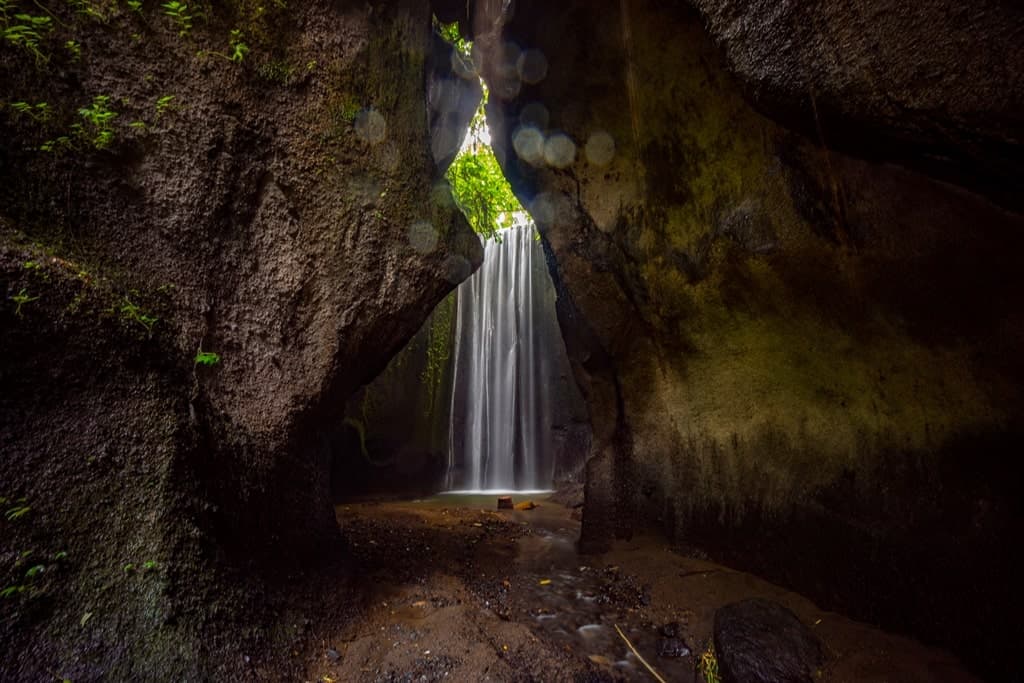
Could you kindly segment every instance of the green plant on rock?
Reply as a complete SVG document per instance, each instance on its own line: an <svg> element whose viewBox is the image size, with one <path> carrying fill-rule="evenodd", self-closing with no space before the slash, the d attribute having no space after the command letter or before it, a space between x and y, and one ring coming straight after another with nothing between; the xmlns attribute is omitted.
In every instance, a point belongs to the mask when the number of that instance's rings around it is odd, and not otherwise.
<svg viewBox="0 0 1024 683"><path fill-rule="evenodd" d="M0 590L0 598L11 598L24 592L30 588L26 585L12 585Z"/></svg>
<svg viewBox="0 0 1024 683"><path fill-rule="evenodd" d="M250 49L248 45L243 40L243 33L238 29L232 29L229 40L230 54L229 59L234 62L240 63L244 60Z"/></svg>
<svg viewBox="0 0 1024 683"><path fill-rule="evenodd" d="M141 15L142 11L142 0L127 0L126 4L127 4L130 10Z"/></svg>
<svg viewBox="0 0 1024 683"><path fill-rule="evenodd" d="M23 101L19 101L8 104L16 119L26 117L37 123L46 123L51 117L51 109L48 103L44 102L40 102L33 105Z"/></svg>
<svg viewBox="0 0 1024 683"><path fill-rule="evenodd" d="M33 297L29 296L25 288L22 288L18 294L9 298L16 304L15 313L19 318L22 314L22 307L26 304L39 299L41 297L37 296Z"/></svg>
<svg viewBox="0 0 1024 683"><path fill-rule="evenodd" d="M23 13L17 13L10 17L10 12L15 11L16 3L9 0L0 0L0 30L5 41L14 46L22 49L33 57L38 65L46 63L50 58L42 50L41 45L46 36L53 30L53 20L48 16L35 16Z"/></svg>
<svg viewBox="0 0 1024 683"><path fill-rule="evenodd" d="M4 517L9 521L15 521L25 516L31 509L25 498L22 498L15 502L15 505L6 510Z"/></svg>
<svg viewBox="0 0 1024 683"><path fill-rule="evenodd" d="M713 645L711 645L702 653L698 663L698 669L705 683L721 683L718 662Z"/></svg>
<svg viewBox="0 0 1024 683"><path fill-rule="evenodd" d="M435 407L436 399L440 394L442 383L451 353L455 299L449 296L436 307L431 317L427 334L427 353L426 364L419 378L427 390L428 400L425 401L425 417L430 418Z"/></svg>
<svg viewBox="0 0 1024 683"><path fill-rule="evenodd" d="M464 56L469 56L473 44L462 37L458 21L447 24L441 23L434 15L433 24L435 29L441 38L453 46L458 52Z"/></svg>
<svg viewBox="0 0 1024 683"><path fill-rule="evenodd" d="M39 149L44 152L51 153L59 152L74 148L74 144L70 136L65 135L47 141L42 144Z"/></svg>
<svg viewBox="0 0 1024 683"><path fill-rule="evenodd" d="M158 99L155 106L157 119L163 116L172 106L175 96L173 95L164 95Z"/></svg>
<svg viewBox="0 0 1024 683"><path fill-rule="evenodd" d="M206 366L211 366L219 364L221 360L221 356L217 353L213 352L207 352L200 350L198 350L194 358L194 364Z"/></svg>
<svg viewBox="0 0 1024 683"><path fill-rule="evenodd" d="M289 82L296 68L284 60L271 60L260 66L257 72L258 76L263 80L284 85Z"/></svg>
<svg viewBox="0 0 1024 683"><path fill-rule="evenodd" d="M125 296L120 307L120 313L123 320L136 323L143 327L148 333L152 333L153 326L158 322L158 318L147 314L137 305L132 302L127 296Z"/></svg>
<svg viewBox="0 0 1024 683"><path fill-rule="evenodd" d="M74 40L68 40L65 44L65 49L67 49L70 54L73 61L79 61L81 57L81 44Z"/></svg>
<svg viewBox="0 0 1024 683"><path fill-rule="evenodd" d="M77 13L103 23L107 23L109 18L107 15L103 14L95 4L89 0L68 0L68 4L75 9Z"/></svg>
<svg viewBox="0 0 1024 683"><path fill-rule="evenodd" d="M192 31L194 15L190 14L188 5L176 0L172 0L161 4L164 14L172 19L177 26L180 37L186 37Z"/></svg>
<svg viewBox="0 0 1024 683"><path fill-rule="evenodd" d="M102 94L94 97L93 101L90 106L79 109L79 114L92 129L91 133L85 137L91 137L90 142L98 151L107 148L114 141L113 121L119 114L109 108L110 97Z"/></svg>

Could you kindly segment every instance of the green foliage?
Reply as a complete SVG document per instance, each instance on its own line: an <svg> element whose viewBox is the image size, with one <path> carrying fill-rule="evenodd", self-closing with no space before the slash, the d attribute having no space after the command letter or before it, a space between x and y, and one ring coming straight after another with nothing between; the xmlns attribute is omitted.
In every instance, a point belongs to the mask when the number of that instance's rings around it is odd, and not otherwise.
<svg viewBox="0 0 1024 683"><path fill-rule="evenodd" d="M7 587L0 591L0 597L5 598L9 598L22 593L28 589L28 586L24 585L13 585Z"/></svg>
<svg viewBox="0 0 1024 683"><path fill-rule="evenodd" d="M46 571L45 565L34 565L27 570L25 576L30 579Z"/></svg>
<svg viewBox="0 0 1024 683"><path fill-rule="evenodd" d="M23 517L31 510L30 506L24 504L25 499L21 499L18 504L8 509L5 513L5 518L9 521L14 521Z"/></svg>
<svg viewBox="0 0 1024 683"><path fill-rule="evenodd" d="M90 0L68 0L68 4L75 9L77 13L103 23L107 23L109 19L108 15L104 14L96 4Z"/></svg>
<svg viewBox="0 0 1024 683"><path fill-rule="evenodd" d="M458 206L462 210L474 231L485 237L494 237L500 229L511 227L513 220L512 213L523 209L504 176L492 150L485 146L478 150L459 154L446 174L452 189L452 194Z"/></svg>
<svg viewBox="0 0 1024 683"><path fill-rule="evenodd" d="M463 55L468 56L471 50L472 44L462 37L458 21L447 24L440 23L435 15L433 22L435 29L440 36Z"/></svg>
<svg viewBox="0 0 1024 683"><path fill-rule="evenodd" d="M135 567L134 563L127 563L122 567L122 571L125 573L129 573L134 571Z"/></svg>
<svg viewBox="0 0 1024 683"><path fill-rule="evenodd" d="M175 96L173 95L164 95L158 99L155 106L157 119L163 116L172 106Z"/></svg>
<svg viewBox="0 0 1024 683"><path fill-rule="evenodd" d="M65 135L47 141L42 144L39 149L44 152L52 153L74 148L74 146L71 137Z"/></svg>
<svg viewBox="0 0 1024 683"><path fill-rule="evenodd" d="M463 212L474 231L486 238L495 237L500 229L511 227L514 221L512 213L524 211L504 175L490 146L477 142L472 142L459 152L446 174L456 203ZM468 133L470 140L478 140L486 130L485 106L488 96L486 88L480 104L471 121Z"/></svg>
<svg viewBox="0 0 1024 683"><path fill-rule="evenodd" d="M717 658L712 644L702 653L698 665L698 669L705 683L721 683Z"/></svg>
<svg viewBox="0 0 1024 683"><path fill-rule="evenodd" d="M103 95L94 96L92 104L79 110L79 114L92 129L90 143L98 150L106 149L114 140L113 121L119 114L109 108L109 96ZM87 139L90 134L86 134Z"/></svg>
<svg viewBox="0 0 1024 683"><path fill-rule="evenodd" d="M41 45L44 39L53 29L53 19L48 16L35 16L23 13L9 14L15 11L17 3L12 0L0 0L0 30L5 41L14 46L22 49L33 57L38 65L46 63L49 58L42 50Z"/></svg>
<svg viewBox="0 0 1024 683"><path fill-rule="evenodd" d="M142 12L142 4L141 0L127 0L127 4L130 10L139 14L143 13Z"/></svg>
<svg viewBox="0 0 1024 683"><path fill-rule="evenodd" d="M158 318L147 314L137 305L131 302L129 298L125 295L120 308L120 313L123 319L127 321L136 323L143 327L148 333L152 332L153 327L158 320Z"/></svg>
<svg viewBox="0 0 1024 683"><path fill-rule="evenodd" d="M283 60L271 60L260 66L257 72L260 78L266 81L283 84L287 84L290 80L295 70L294 66Z"/></svg>
<svg viewBox="0 0 1024 683"><path fill-rule="evenodd" d="M22 307L28 303L39 299L39 296L33 297L29 296L25 288L22 288L18 294L9 298L16 304L15 313L19 318L22 314Z"/></svg>
<svg viewBox="0 0 1024 683"><path fill-rule="evenodd" d="M434 409L434 398L441 389L441 385L451 354L451 344L453 336L453 323L455 302L454 298L449 297L444 300L434 309L427 335L427 353L426 364L421 374L421 381L427 389L430 400L426 401L427 418Z"/></svg>
<svg viewBox="0 0 1024 683"><path fill-rule="evenodd" d="M19 101L8 104L12 111L15 119L28 118L37 123L46 123L51 117L51 109L47 102L41 102L33 105L23 101Z"/></svg>
<svg viewBox="0 0 1024 683"><path fill-rule="evenodd" d="M67 49L71 56L73 61L79 61L81 57L81 44L74 40L68 40L65 44L65 49Z"/></svg>
<svg viewBox="0 0 1024 683"><path fill-rule="evenodd" d="M152 560L149 560L144 563L142 567L143 571L152 571L158 568L158 563Z"/></svg>
<svg viewBox="0 0 1024 683"><path fill-rule="evenodd" d="M184 37L190 34L193 24L194 16L190 13L188 5L177 0L172 0L161 4L164 14L172 19L175 23L179 32L179 36Z"/></svg>
<svg viewBox="0 0 1024 683"><path fill-rule="evenodd" d="M243 40L243 33L238 29L233 29L230 34L229 45L231 51L229 58L232 62L240 63L243 61L250 48Z"/></svg>
<svg viewBox="0 0 1024 683"><path fill-rule="evenodd" d="M220 363L221 359L220 355L214 352L206 352L199 350L194 359L194 365L212 366Z"/></svg>

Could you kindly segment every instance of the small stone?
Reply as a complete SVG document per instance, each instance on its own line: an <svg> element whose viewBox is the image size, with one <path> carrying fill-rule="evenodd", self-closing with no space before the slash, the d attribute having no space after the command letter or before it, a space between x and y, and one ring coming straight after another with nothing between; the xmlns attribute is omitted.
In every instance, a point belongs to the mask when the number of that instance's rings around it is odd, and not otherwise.
<svg viewBox="0 0 1024 683"><path fill-rule="evenodd" d="M658 640L658 656L668 658L675 658L689 656L691 652L681 639L674 637L665 637Z"/></svg>
<svg viewBox="0 0 1024 683"><path fill-rule="evenodd" d="M333 662L339 661L341 657L339 652L335 649L331 648L332 649L328 649L326 654L328 658Z"/></svg>
<svg viewBox="0 0 1024 683"><path fill-rule="evenodd" d="M497 498L497 509L513 509L513 501L511 496L502 496Z"/></svg>
<svg viewBox="0 0 1024 683"><path fill-rule="evenodd" d="M680 626L679 622L675 621L664 624L660 629L660 634L666 638L678 638L680 634Z"/></svg>

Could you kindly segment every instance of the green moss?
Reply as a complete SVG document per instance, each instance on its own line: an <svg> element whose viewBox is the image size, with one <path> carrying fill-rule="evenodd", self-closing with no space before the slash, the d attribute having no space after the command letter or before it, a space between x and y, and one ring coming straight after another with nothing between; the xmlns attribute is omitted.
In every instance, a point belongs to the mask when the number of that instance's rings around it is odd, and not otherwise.
<svg viewBox="0 0 1024 683"><path fill-rule="evenodd" d="M431 399L424 403L425 417L429 422L439 408L438 403L442 399L443 379L451 360L454 326L455 296L448 296L435 308L429 323L426 346L426 365L420 376L426 395Z"/></svg>

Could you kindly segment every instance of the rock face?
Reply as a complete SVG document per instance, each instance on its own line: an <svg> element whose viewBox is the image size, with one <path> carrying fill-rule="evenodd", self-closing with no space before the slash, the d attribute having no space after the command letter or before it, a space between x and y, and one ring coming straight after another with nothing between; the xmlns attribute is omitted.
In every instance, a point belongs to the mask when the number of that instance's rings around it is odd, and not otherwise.
<svg viewBox="0 0 1024 683"><path fill-rule="evenodd" d="M729 65L756 106L832 146L887 159L899 159L960 182L1021 209L1024 189L1018 172L1024 157L1021 135L1024 126L1024 50L1019 47L1024 30L1024 8L997 0L969 3L939 0L900 4L884 0L815 3L737 2L733 0L692 0L704 17L710 34L722 46Z"/></svg>
<svg viewBox="0 0 1024 683"><path fill-rule="evenodd" d="M702 545L719 557L806 592L825 605L956 648L977 667L992 673L1008 660L1016 618L1006 588L1021 569L998 540L1020 535L1021 519L1013 481L1018 481L1024 370L1016 354L1024 333L1018 254L1024 229L1022 217L973 192L936 179L948 174L928 163L895 164L951 130L941 149L984 169L974 180L998 176L1014 162L1021 87L996 68L983 82L967 74L1019 53L1004 27L973 38L985 54L961 62L943 48L913 49L933 35L957 34L955 14L927 24L890 4L897 24L859 33L879 45L857 46L858 63L885 71L876 88L854 98L839 85L868 79L865 70L815 62L805 51L830 45L834 6L778 7L773 18L798 23L802 38L777 53L755 46L760 25L732 3L701 3L705 17L681 3L642 2L482 3L471 21L492 95L488 115L499 158L517 193L540 225L558 289L561 326L593 423L582 540L584 549L599 549L648 521L660 523L678 540ZM913 92L921 102L952 102L950 111L901 112L899 104ZM1016 10L1000 5L977 21L1018 26ZM805 121L810 90L818 93L823 135ZM924 59L936 71L926 88L914 77ZM799 96L781 86L799 70ZM1006 87L989 105L980 92ZM931 18L940 4L922 5ZM768 4L744 4L754 14Z"/></svg>
<svg viewBox="0 0 1024 683"><path fill-rule="evenodd" d="M442 489L447 464L451 405L452 371L456 304L454 291L436 307L424 325L373 381L353 395L347 404L340 436L332 441L332 487L335 500L344 500L355 495L408 493L422 497Z"/></svg>
<svg viewBox="0 0 1024 683"><path fill-rule="evenodd" d="M324 557L322 541L337 535L329 497L324 425L335 423L347 396L382 368L448 291L480 264L481 246L453 205L432 155L428 129L426 82L448 67L435 64L429 5L414 1L359 6L314 2L271 8L233 1L194 18L190 28L154 8L137 13L112 3L88 16L63 3L37 57L5 40L0 57L4 103L26 102L30 113L8 105L0 115L1 235L0 434L4 459L1 496L31 509L3 526L3 581L24 582L27 550L46 570L13 601L0 627L0 679L30 680L62 675L74 680L230 678L241 644L230 615L265 609L258 583L270 567ZM249 49L240 63L229 60L236 28ZM219 354L214 366L193 363L198 350ZM245 567L231 582L225 574Z"/></svg>
<svg viewBox="0 0 1024 683"><path fill-rule="evenodd" d="M811 683L816 680L822 661L821 645L812 632L788 609L769 600L751 599L729 605L716 611L714 621L714 646L723 683Z"/></svg>

